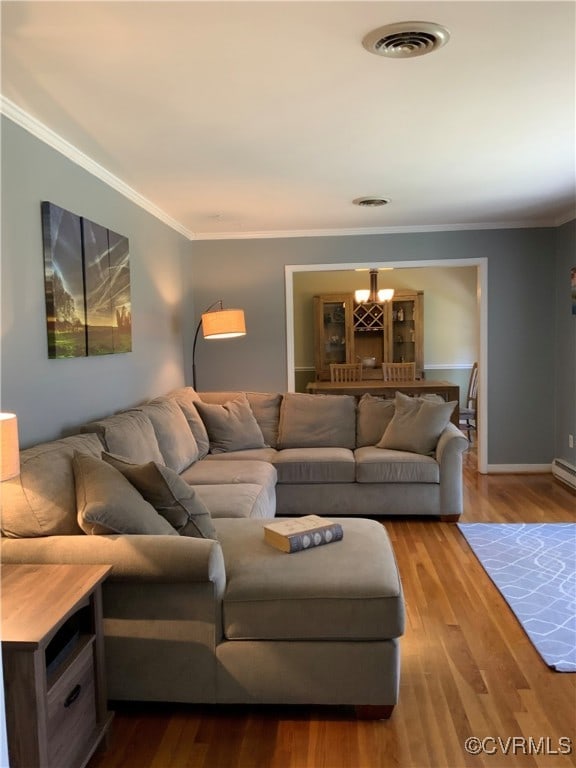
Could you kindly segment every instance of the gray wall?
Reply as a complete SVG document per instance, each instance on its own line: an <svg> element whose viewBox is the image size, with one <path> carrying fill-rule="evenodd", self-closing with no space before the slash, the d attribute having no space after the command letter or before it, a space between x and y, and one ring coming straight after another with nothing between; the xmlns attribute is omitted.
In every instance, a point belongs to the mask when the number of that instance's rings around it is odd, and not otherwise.
<svg viewBox="0 0 576 768"><path fill-rule="evenodd" d="M556 385L556 432L555 457L563 459L576 466L576 448L569 448L568 437L570 433L576 441L576 320L570 294L570 269L576 269L576 219L556 230L556 326L555 335L556 373L555 377Z"/></svg>
<svg viewBox="0 0 576 768"><path fill-rule="evenodd" d="M181 310L182 298L182 256L190 250L189 241L100 181L4 117L2 123L2 147L1 380L1 408L18 414L20 439L23 447L73 431L83 422L132 405L183 383L183 354ZM42 200L50 201L128 237L130 243L133 328L133 351L127 354L56 360L47 359L43 258L40 206Z"/></svg>
<svg viewBox="0 0 576 768"><path fill-rule="evenodd" d="M306 264L405 261L488 257L488 464L547 464L555 456L555 392L554 371L555 291L556 230L552 229L516 229L383 235L194 242L188 271L188 297L198 309L223 296L228 306L240 306L246 310L247 337L221 342L199 342L197 358L199 389L249 389L284 390L287 382L284 265ZM185 331L185 350L191 349L192 320ZM186 358L187 377L190 381L190 354Z"/></svg>
<svg viewBox="0 0 576 768"><path fill-rule="evenodd" d="M191 381L191 352L195 325L202 310L221 297L227 307L240 306L246 310L248 334L245 338L211 342L200 339L197 353L198 389L285 390L287 381L284 264L332 264L488 257L488 464L546 464L558 455L576 463L574 452L567 449L567 431L574 430L575 322L569 311L569 272L575 252L575 222L555 229L472 231L349 237L329 237L190 242L4 117L2 127L2 288L1 409L17 412L23 446L70 432L86 420L106 414ZM49 200L123 234L130 238L133 312L133 352L125 355L67 360L47 359L40 207L41 200Z"/></svg>

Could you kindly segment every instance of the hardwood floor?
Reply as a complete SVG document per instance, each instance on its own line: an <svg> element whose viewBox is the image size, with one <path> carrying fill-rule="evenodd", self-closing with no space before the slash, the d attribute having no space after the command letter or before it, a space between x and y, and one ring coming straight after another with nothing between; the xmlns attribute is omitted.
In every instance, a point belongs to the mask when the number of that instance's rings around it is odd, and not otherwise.
<svg viewBox="0 0 576 768"><path fill-rule="evenodd" d="M334 708L256 707L208 707L179 705L117 706L109 751L93 757L88 768L517 768L562 768L576 765L576 674L556 673L546 667L454 524L421 519L382 520L393 542L405 592L407 619L406 633L402 640L401 696L390 721L356 721L351 710ZM474 449L465 454L465 510L462 522L575 522L576 495L548 475L477 475ZM485 740L485 751L477 755L467 754L464 743L470 736Z"/></svg>

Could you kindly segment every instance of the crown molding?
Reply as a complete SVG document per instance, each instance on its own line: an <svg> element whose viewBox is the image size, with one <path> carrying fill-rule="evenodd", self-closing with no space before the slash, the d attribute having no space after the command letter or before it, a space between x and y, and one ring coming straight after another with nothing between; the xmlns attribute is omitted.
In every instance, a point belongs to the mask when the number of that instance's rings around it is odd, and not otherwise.
<svg viewBox="0 0 576 768"><path fill-rule="evenodd" d="M23 110L7 98L0 94L0 112L8 118L40 140L48 145L117 191L125 197L191 241L196 236L189 230L127 184L56 133L44 124Z"/></svg>
<svg viewBox="0 0 576 768"><path fill-rule="evenodd" d="M230 240L292 238L327 237L369 235L423 233L450 231L492 230L501 229L553 228L559 225L549 220L536 220L528 222L524 221L510 222L428 225L415 225L380 227L330 229L263 231L245 232L195 233L193 239L197 241L210 240Z"/></svg>
<svg viewBox="0 0 576 768"><path fill-rule="evenodd" d="M573 209L568 210L561 215L555 219L554 226L559 227L571 221L576 219L576 208L571 208Z"/></svg>
<svg viewBox="0 0 576 768"><path fill-rule="evenodd" d="M99 179L131 201L191 241L300 238L422 233L438 232L527 228L551 228L561 226L575 218L574 210L568 211L554 220L546 220L430 225L414 225L356 228L296 230L247 231L200 233L192 231L171 217L156 205L33 116L26 112L9 99L0 94L0 112L24 129Z"/></svg>

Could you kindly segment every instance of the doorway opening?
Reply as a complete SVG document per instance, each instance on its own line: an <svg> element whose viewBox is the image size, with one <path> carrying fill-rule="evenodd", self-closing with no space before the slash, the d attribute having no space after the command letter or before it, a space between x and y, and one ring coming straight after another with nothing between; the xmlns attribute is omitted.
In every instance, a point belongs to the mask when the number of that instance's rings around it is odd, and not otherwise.
<svg viewBox="0 0 576 768"><path fill-rule="evenodd" d="M306 272L353 272L357 270L368 270L374 267L397 270L472 267L476 270L476 321L478 343L479 387L477 439L478 472L487 473L487 440L488 430L486 401L487 395L487 258L464 259L439 260L357 263L285 265L287 364L287 391L296 391L295 346L295 314L294 307L295 289L295 274ZM359 272L356 279L360 284L363 273ZM475 361L465 361L470 364Z"/></svg>

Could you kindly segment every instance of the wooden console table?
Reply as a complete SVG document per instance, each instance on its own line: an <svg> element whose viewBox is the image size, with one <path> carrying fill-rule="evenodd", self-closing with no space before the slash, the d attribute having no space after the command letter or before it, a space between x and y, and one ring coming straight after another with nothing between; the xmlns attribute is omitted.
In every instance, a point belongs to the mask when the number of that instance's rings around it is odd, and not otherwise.
<svg viewBox="0 0 576 768"><path fill-rule="evenodd" d="M455 400L457 404L450 419L457 427L459 423L459 386L444 380L419 380L404 383L386 382L381 379L369 379L356 382L340 383L325 381L317 381L308 383L305 390L312 394L345 394L360 397L366 393L376 396L385 397L394 397L394 393L398 391L411 396L416 396L424 394L438 394L447 402Z"/></svg>
<svg viewBox="0 0 576 768"><path fill-rule="evenodd" d="M78 768L85 765L107 734L113 715L107 711L102 624L101 584L111 570L110 566L92 565L6 565L1 570L2 608L1 631L8 745L11 768Z"/></svg>

